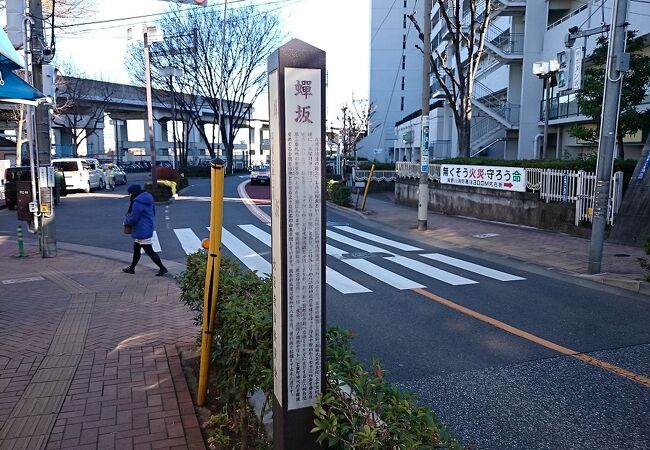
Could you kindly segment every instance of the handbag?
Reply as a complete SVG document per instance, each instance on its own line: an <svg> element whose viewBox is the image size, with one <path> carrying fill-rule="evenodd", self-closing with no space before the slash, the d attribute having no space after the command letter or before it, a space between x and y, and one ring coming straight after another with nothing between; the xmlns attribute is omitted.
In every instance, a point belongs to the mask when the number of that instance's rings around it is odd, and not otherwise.
<svg viewBox="0 0 650 450"><path fill-rule="evenodd" d="M132 225L128 224L123 224L123 230L124 234L130 235L132 232Z"/></svg>

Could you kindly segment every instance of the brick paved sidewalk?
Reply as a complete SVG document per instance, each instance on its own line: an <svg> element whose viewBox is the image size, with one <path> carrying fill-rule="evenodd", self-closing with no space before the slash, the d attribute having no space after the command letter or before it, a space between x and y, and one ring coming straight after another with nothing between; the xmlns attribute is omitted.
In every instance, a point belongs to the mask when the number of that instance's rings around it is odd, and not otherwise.
<svg viewBox="0 0 650 450"><path fill-rule="evenodd" d="M197 334L189 312L178 300L179 290L172 278L154 276L154 270L141 266L134 276L122 273L120 263L102 258L59 250L57 258L42 259L32 245L26 248L27 258L17 258L16 242L0 235L0 449L196 449L205 448L189 391L185 381L176 347L193 343Z"/></svg>

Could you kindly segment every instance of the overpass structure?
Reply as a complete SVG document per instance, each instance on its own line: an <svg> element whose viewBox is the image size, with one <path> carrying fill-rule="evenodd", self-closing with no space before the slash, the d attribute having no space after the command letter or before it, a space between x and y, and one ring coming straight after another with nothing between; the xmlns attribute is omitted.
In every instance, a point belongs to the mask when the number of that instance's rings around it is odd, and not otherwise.
<svg viewBox="0 0 650 450"><path fill-rule="evenodd" d="M72 156L76 140L78 156L88 156L120 162L150 160L150 152L147 117L146 93L143 87L94 80L65 77L64 82L57 87L56 107L51 121L53 138L52 153L57 156ZM202 137L198 126L202 127L205 135L209 138L215 137L214 147L216 154L223 154L224 148L216 124L217 115L201 97L195 97L196 103L202 105L199 112L200 124L196 123L178 102L180 94L176 93L176 107L172 109L171 92L163 90L155 90L152 102L153 109L156 161L174 161L174 148L186 150L188 164L196 164L210 157L208 145ZM259 161L266 162L269 149L267 135L269 126L262 121L250 119L253 113L252 107L236 134L233 156L235 166L245 166ZM17 123L8 113L3 121L0 117L0 129L5 129L5 137L17 128ZM175 140L172 132L174 117L176 128ZM2 148L6 154L13 151L9 148ZM186 93L183 99L191 100ZM224 121L228 122L228 117L224 116Z"/></svg>

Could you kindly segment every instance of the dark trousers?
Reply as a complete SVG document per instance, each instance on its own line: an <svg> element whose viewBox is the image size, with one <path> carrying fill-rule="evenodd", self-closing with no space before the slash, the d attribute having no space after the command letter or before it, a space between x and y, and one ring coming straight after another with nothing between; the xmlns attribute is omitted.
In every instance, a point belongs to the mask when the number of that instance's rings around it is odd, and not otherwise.
<svg viewBox="0 0 650 450"><path fill-rule="evenodd" d="M160 269L164 269L161 259L153 249L151 244L142 245L134 241L132 262L130 267L135 268L140 259L141 253L141 249L145 250L144 251L150 258Z"/></svg>

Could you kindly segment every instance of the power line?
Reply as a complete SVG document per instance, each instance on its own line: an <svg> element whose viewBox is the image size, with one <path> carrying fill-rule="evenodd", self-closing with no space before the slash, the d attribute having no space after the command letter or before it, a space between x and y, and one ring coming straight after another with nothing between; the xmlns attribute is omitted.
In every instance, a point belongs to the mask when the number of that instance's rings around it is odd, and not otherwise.
<svg viewBox="0 0 650 450"><path fill-rule="evenodd" d="M135 16L130 18L112 19L113 20L121 20L125 22L119 24L98 28L96 27L72 31L68 31L62 30L60 35L66 38L83 37L79 35L100 31L117 29L140 24L143 22L138 20L138 19L146 16ZM276 0L278 1L273 1L262 4L262 6L277 4L282 4L282 5L260 11L257 15L273 12L277 11L304 1L305 0ZM152 16L157 17L164 16L175 12L168 12L166 13L161 13L153 15L147 15L146 17ZM244 6L237 8L233 8L234 10L243 9ZM190 10L186 9L181 12L187 12Z"/></svg>
<svg viewBox="0 0 650 450"><path fill-rule="evenodd" d="M149 14L102 20L96 21L63 25L55 27L61 30L68 28L117 22L164 16L177 13L177 11L168 11L166 12ZM266 6L281 3L296 3L296 1L304 1L302 0L273 0L264 3L256 4L254 6ZM201 8L203 10L210 9L214 9L223 5L223 3L219 4L212 4ZM180 8L180 13L188 13L195 7ZM247 2L250 0L230 0L230 3L240 3ZM96 30L109 29L110 27L105 28L94 28L91 30ZM247 7L249 5L246 5L236 9ZM91 29L86 30L80 30L83 31L90 31Z"/></svg>
<svg viewBox="0 0 650 450"><path fill-rule="evenodd" d="M379 32L383 25L390 15L391 12L397 1L398 0L394 0L386 15L379 25L377 29L371 39L371 45L375 38Z"/></svg>

